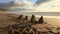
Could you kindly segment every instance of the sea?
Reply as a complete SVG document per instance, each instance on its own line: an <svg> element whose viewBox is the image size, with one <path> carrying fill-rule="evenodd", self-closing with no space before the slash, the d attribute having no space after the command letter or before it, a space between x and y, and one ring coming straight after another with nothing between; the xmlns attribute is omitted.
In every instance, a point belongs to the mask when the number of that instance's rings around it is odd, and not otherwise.
<svg viewBox="0 0 60 34"><path fill-rule="evenodd" d="M20 12L16 11L18 12L8 12L6 13L11 13L21 15L30 15L28 16L35 15L37 17L43 16L49 18L58 18L59 20L60 16L60 12Z"/></svg>

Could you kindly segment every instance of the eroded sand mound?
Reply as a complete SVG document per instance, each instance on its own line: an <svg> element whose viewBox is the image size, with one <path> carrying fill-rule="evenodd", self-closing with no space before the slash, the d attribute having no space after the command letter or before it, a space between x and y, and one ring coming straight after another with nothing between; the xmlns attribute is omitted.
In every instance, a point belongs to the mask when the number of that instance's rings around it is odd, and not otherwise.
<svg viewBox="0 0 60 34"><path fill-rule="evenodd" d="M60 27L56 27L58 28L52 26L48 24L36 24L30 25L20 26L24 24L19 25L21 24L16 24L11 26L7 29L8 32L6 33L9 34L7 33L12 34L10 33L15 34L60 34ZM7 30L5 30L5 31L6 31Z"/></svg>

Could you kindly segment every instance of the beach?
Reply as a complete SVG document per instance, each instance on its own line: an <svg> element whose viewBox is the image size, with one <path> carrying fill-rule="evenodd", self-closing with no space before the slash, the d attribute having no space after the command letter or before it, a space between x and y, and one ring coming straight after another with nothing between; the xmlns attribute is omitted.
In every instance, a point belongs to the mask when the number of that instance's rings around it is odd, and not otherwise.
<svg viewBox="0 0 60 34"><path fill-rule="evenodd" d="M44 23L41 24L41 23L36 22L37 24L32 23L34 22L30 23L29 21L31 18L32 15L35 15L35 18L38 22L39 20L40 16L41 18L41 13L40 15L36 15L39 13L35 14L37 13L33 14L34 13L30 14L32 13L29 14L30 13L25 12L26 13L28 14L22 14L24 13L23 11L20 15L20 13L11 13L7 12L9 13L1 11L0 14L0 27L1 31L0 29L0 34L8 34L8 32L11 33L10 31L14 31L12 33L16 32L15 31L19 33L20 33L20 34L25 32L26 33L32 33L33 31L33 34L43 33L41 34L45 33L44 32L48 34L49 34L53 33L51 34L57 33L58 34L60 31L58 30L60 27L60 16L58 16L54 15L56 16L44 15L43 16ZM27 22L26 20L26 24L24 20L23 19L22 25L19 21L21 20L16 19L21 15L25 16L23 17L28 16L28 20L29 19ZM15 29L16 27L14 29L13 26L13 25L17 26L17 30ZM29 31L25 30L28 29ZM34 29L36 29L36 33L35 30ZM29 32L30 30L32 32ZM12 29L10 29L11 27ZM43 12L43 14L44 14L44 13ZM21 33L21 31L22 31L22 32Z"/></svg>
<svg viewBox="0 0 60 34"><path fill-rule="evenodd" d="M44 21L46 21L46 22L55 26L60 26L60 22L59 24L60 20L60 12L52 12L54 13L50 12L7 12L1 11L2 14L5 14L5 12L7 16L7 14L11 15L15 14L16 15L25 15L30 16L34 15L39 18L39 17L43 16L44 17Z"/></svg>
<svg viewBox="0 0 60 34"><path fill-rule="evenodd" d="M0 34L60 34L60 1L58 0L0 0Z"/></svg>
<svg viewBox="0 0 60 34"><path fill-rule="evenodd" d="M37 17L43 16L45 21L48 22L49 24L53 24L54 26L60 26L60 23L59 22L60 22L60 12L19 12L19 11L15 12L14 11L13 12L10 12L10 13L18 14L19 15L19 14L28 15L28 16L35 15ZM9 12L8 13L9 13Z"/></svg>

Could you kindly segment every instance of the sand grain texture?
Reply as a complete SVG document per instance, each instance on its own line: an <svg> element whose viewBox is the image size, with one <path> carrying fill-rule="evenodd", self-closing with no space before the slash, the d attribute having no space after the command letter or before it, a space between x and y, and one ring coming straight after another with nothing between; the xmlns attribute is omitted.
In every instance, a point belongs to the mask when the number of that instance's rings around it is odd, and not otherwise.
<svg viewBox="0 0 60 34"><path fill-rule="evenodd" d="M17 23L15 19L18 18L16 16L18 15L13 14L9 14L4 12L0 12L0 27L4 27L9 25L16 24Z"/></svg>

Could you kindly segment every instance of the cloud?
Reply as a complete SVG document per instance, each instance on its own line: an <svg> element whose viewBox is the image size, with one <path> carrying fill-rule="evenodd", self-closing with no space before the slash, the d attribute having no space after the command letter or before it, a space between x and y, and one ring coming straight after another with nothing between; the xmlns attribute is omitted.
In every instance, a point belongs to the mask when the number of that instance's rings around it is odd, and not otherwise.
<svg viewBox="0 0 60 34"><path fill-rule="evenodd" d="M14 1L9 0L11 1L9 1L5 0L7 1L3 0L0 0L0 9L5 9L9 8L14 5Z"/></svg>
<svg viewBox="0 0 60 34"><path fill-rule="evenodd" d="M60 0L48 0L48 1L47 0L44 0L44 1L43 0L39 0L36 2L36 5L40 5L36 7L33 7L33 4L30 2L26 0L24 1L21 4L18 4L18 7L15 7L18 8L17 11L19 10L19 11L27 11L27 12L54 12L54 11L57 12L57 11L60 11ZM31 9L35 9L35 10L30 11ZM14 7L15 11L17 10ZM20 8L20 9L19 8ZM29 11L28 11L29 10Z"/></svg>
<svg viewBox="0 0 60 34"><path fill-rule="evenodd" d="M20 8L33 8L33 4L30 2L26 0L22 0L22 2L16 1L19 2L15 5L18 6Z"/></svg>
<svg viewBox="0 0 60 34"><path fill-rule="evenodd" d="M38 7L36 7L35 11L42 12L40 11L45 12L60 12L60 0L52 0L52 1L40 4Z"/></svg>
<svg viewBox="0 0 60 34"><path fill-rule="evenodd" d="M36 5L39 5L45 2L52 1L50 0L37 0L36 3Z"/></svg>
<svg viewBox="0 0 60 34"><path fill-rule="evenodd" d="M15 8L24 10L27 9L25 10L33 9L33 4L27 0L0 0L0 9L7 9L8 10L13 9L17 9Z"/></svg>

